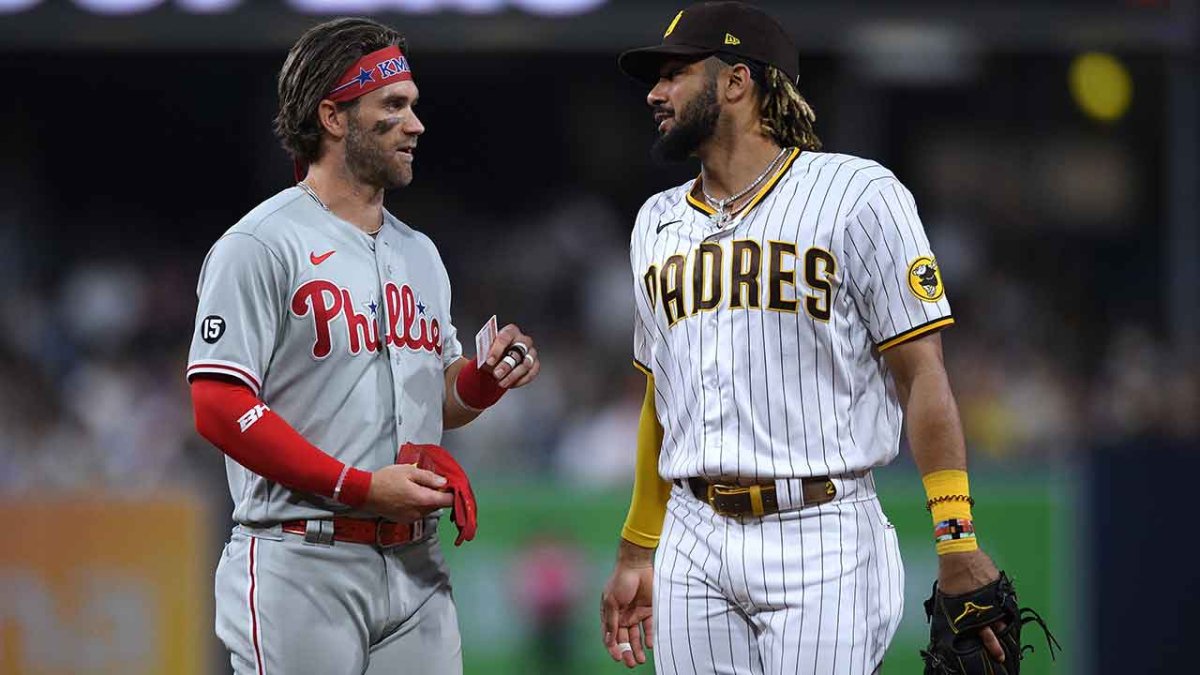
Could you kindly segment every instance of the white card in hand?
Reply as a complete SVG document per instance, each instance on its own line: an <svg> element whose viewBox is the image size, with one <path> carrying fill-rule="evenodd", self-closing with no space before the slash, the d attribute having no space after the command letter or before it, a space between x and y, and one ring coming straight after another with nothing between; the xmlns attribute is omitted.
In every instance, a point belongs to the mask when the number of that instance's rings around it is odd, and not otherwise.
<svg viewBox="0 0 1200 675"><path fill-rule="evenodd" d="M489 351L498 333L497 322L497 318L494 314L484 325L482 329L476 334L476 359L477 367L482 367L486 360Z"/></svg>

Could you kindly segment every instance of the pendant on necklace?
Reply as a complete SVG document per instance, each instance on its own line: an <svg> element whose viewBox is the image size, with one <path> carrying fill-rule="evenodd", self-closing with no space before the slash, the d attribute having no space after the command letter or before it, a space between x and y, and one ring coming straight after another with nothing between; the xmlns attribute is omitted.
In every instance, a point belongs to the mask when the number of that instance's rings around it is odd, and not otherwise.
<svg viewBox="0 0 1200 675"><path fill-rule="evenodd" d="M723 210L719 210L710 215L710 220L713 227L719 229L725 227L731 219L731 215L727 212Z"/></svg>

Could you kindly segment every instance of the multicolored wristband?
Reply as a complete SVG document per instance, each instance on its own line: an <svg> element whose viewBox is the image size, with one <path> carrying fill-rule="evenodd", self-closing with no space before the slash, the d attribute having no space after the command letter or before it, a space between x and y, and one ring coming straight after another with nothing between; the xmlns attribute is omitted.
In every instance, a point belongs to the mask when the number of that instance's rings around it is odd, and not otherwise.
<svg viewBox="0 0 1200 675"><path fill-rule="evenodd" d="M973 551L979 549L972 519L958 518L952 518L935 523L934 532L934 538L938 554Z"/></svg>

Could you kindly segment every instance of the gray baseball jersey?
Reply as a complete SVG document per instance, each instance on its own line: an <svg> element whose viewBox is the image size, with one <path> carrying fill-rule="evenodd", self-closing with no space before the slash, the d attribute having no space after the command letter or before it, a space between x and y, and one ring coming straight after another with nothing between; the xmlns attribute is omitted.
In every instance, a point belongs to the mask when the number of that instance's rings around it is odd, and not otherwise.
<svg viewBox="0 0 1200 675"><path fill-rule="evenodd" d="M317 447L350 465L370 472L393 463L401 442L440 443L445 368L463 353L450 316L451 288L446 270L432 241L386 212L382 230L373 238L333 215L298 187L280 192L251 211L217 241L204 261L198 288L199 304L187 371L188 377L206 373L233 377L245 383L274 411ZM352 514L346 507L319 496L298 493L266 479L225 458L236 522L251 525L270 525L289 520Z"/></svg>
<svg viewBox="0 0 1200 675"><path fill-rule="evenodd" d="M886 464L897 454L902 413L879 351L953 322L936 265L911 195L889 171L873 161L837 154L793 152L786 165L745 214L723 229L716 229L705 205L689 197L692 181L652 197L641 209L632 235L631 255L636 301L634 359L655 375L657 408L665 433L660 459L662 477L717 476L788 478L848 473Z"/></svg>

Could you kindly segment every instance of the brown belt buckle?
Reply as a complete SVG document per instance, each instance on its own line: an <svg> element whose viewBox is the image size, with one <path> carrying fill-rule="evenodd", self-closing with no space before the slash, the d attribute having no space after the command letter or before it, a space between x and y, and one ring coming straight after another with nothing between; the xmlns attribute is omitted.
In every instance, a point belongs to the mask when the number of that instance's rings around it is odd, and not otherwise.
<svg viewBox="0 0 1200 675"><path fill-rule="evenodd" d="M709 504L718 514L729 517L745 515L745 512L726 510L720 507L717 502L717 497L748 495L752 514L760 517L765 514L762 496L762 485L743 486L729 485L709 484L707 491L707 500Z"/></svg>

